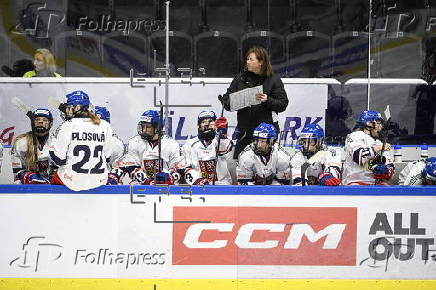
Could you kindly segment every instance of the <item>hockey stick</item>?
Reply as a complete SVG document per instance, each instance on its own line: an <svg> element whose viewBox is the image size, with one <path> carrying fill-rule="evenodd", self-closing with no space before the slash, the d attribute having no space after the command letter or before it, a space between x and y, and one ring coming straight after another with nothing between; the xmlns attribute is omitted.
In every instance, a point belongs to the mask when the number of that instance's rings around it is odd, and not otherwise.
<svg viewBox="0 0 436 290"><path fill-rule="evenodd" d="M60 104L61 106L61 101L58 101L60 100L53 98L55 97L49 97L48 100L48 104L52 107L56 109L59 109Z"/></svg>
<svg viewBox="0 0 436 290"><path fill-rule="evenodd" d="M218 139L217 144L215 155L215 161L214 172L214 176L212 181L212 185L215 185L215 181L218 179L217 172L218 159L219 155L219 151L221 140L221 135L219 132L217 135ZM220 117L223 117L224 109L224 102L222 102L222 106L221 113ZM222 95L219 95L219 99L220 97Z"/></svg>
<svg viewBox="0 0 436 290"><path fill-rule="evenodd" d="M309 167L313 165L324 157L326 153L327 152L322 150L320 151L319 151L310 158L301 166L301 170L302 186L306 186L306 172Z"/></svg>
<svg viewBox="0 0 436 290"><path fill-rule="evenodd" d="M387 124L386 128L383 128L384 133L383 136L382 145L382 149L380 152L380 158L378 163L380 164L384 164L386 162L383 162L383 156L388 137L388 132L389 134L391 120L390 107L388 104L384 112L386 119L387 119L386 124Z"/></svg>
<svg viewBox="0 0 436 290"><path fill-rule="evenodd" d="M31 125L32 136L34 153L35 161L35 169L38 174L40 172L38 164L38 154L37 149L38 149L37 145L37 141L35 127L35 121L33 117L32 109L27 105L20 99L18 97L14 96L11 100L12 104L13 104L20 110L30 119Z"/></svg>
<svg viewBox="0 0 436 290"><path fill-rule="evenodd" d="M159 120L157 128L158 140L158 173L160 172L162 172L163 168L162 151L161 153L162 146L161 142L162 134L162 129L163 107L161 100L160 103L160 111ZM157 184L157 174L155 171L154 174L154 184Z"/></svg>

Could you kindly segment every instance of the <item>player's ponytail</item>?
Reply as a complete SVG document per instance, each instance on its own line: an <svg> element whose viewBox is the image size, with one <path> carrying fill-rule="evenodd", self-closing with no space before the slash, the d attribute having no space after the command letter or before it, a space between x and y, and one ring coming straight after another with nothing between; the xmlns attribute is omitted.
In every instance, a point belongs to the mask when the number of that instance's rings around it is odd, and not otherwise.
<svg viewBox="0 0 436 290"><path fill-rule="evenodd" d="M98 125L101 123L101 120L99 116L94 113L96 112L86 110L83 110L76 112L76 116L81 117L86 117L90 118L93 124Z"/></svg>
<svg viewBox="0 0 436 290"><path fill-rule="evenodd" d="M26 140L27 147L27 151L25 156L25 160L27 168L26 169L30 171L35 171L37 167L36 164L37 160L36 159L36 155L34 151L35 149L34 143L34 139L31 131L28 132L20 135L15 138L13 145L14 151L16 144L20 139L25 138Z"/></svg>
<svg viewBox="0 0 436 290"><path fill-rule="evenodd" d="M102 122L101 121L100 117L95 114L95 112L89 111L88 110L88 115L91 120L93 123L93 124L98 125Z"/></svg>

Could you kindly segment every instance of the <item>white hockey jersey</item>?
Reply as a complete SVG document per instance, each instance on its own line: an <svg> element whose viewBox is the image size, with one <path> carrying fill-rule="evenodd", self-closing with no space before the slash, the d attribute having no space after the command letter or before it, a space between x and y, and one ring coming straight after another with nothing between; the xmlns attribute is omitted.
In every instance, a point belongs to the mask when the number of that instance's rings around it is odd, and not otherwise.
<svg viewBox="0 0 436 290"><path fill-rule="evenodd" d="M120 138L115 134L113 134L112 137L112 153L110 159L110 163L108 164L110 169L114 167L118 167L118 163L123 157L125 153L125 148L124 144Z"/></svg>
<svg viewBox="0 0 436 290"><path fill-rule="evenodd" d="M281 184L276 180L278 179L290 181L290 155L275 143L273 147L269 159L267 159L254 153L252 143L243 150L239 156L236 170L238 182L245 179L250 185L254 184L259 185L270 184L277 185Z"/></svg>
<svg viewBox="0 0 436 290"><path fill-rule="evenodd" d="M372 138L370 135L366 134L362 131L356 131L347 135L345 146L345 160L343 168L343 179L342 184L345 185L353 184L368 185L382 184L384 183L377 182L373 175L370 163L376 155L372 147L378 144L383 144L380 140ZM393 164L393 150L388 151L384 151L383 155L386 159L385 164Z"/></svg>
<svg viewBox="0 0 436 290"><path fill-rule="evenodd" d="M425 185L423 174L426 164L424 160L420 160L416 161L410 162L403 168L399 175L399 185Z"/></svg>
<svg viewBox="0 0 436 290"><path fill-rule="evenodd" d="M342 148L335 146L329 146L319 152L323 153L321 159L315 162L309 166L306 170L306 177L312 177L318 180L319 175L324 172L332 173L335 178L341 179L342 164L343 150ZM293 185L301 185L301 168L304 163L308 161L307 157L303 155L301 151L298 151L291 159L291 165L292 181L299 180Z"/></svg>
<svg viewBox="0 0 436 290"><path fill-rule="evenodd" d="M90 118L75 118L66 121L59 126L49 148L51 160L59 167L57 173L62 182L69 188L75 191L92 189L107 183L107 163L112 153L112 129L110 124L103 120L99 125L93 124Z"/></svg>
<svg viewBox="0 0 436 290"><path fill-rule="evenodd" d="M2 165L3 155L3 146L0 140L0 174L1 172Z"/></svg>
<svg viewBox="0 0 436 290"><path fill-rule="evenodd" d="M182 148L182 153L186 167L191 167L201 172L202 178L208 179L211 184L215 175L216 151L218 141L217 137L213 139L210 144L206 145L198 139L198 136L187 141ZM228 185L232 184L232 180L229 168L229 164L232 160L232 154L233 142L227 138L223 138L220 142L218 161L216 167L217 178L215 184L220 185Z"/></svg>
<svg viewBox="0 0 436 290"><path fill-rule="evenodd" d="M14 174L18 173L20 170L24 169L29 170L29 166L26 161L26 154L28 150L27 141L26 136L21 138L17 139L11 151L11 159L12 169ZM40 174L47 178L51 176L53 169L53 163L51 160L49 153L49 145L52 141L53 135L50 133L45 143L41 148L38 142L37 151L37 161Z"/></svg>
<svg viewBox="0 0 436 290"><path fill-rule="evenodd" d="M141 167L146 173L148 178L153 178L155 173L159 171L159 145L152 146L149 141L143 139L138 135L129 140L126 154L117 165L120 167L129 167L134 166ZM165 134L161 140L161 157L163 165L163 170L167 171L171 168L179 167L183 162L183 158L180 153L180 146L175 140Z"/></svg>

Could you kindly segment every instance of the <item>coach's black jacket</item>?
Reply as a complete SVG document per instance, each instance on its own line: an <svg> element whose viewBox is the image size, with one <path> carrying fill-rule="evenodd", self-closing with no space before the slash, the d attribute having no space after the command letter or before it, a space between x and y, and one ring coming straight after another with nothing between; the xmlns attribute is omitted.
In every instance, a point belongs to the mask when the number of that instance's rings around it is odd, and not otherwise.
<svg viewBox="0 0 436 290"><path fill-rule="evenodd" d="M242 144L236 144L235 157L239 154L240 150L251 141L252 133L259 124L263 122L273 124L279 131L278 123L274 123L272 116L273 112L278 113L286 110L288 103L288 99L282 82L278 75L273 74L272 76L262 76L248 71L244 71L234 78L226 93L219 99L223 102L225 110L230 110L230 101L229 96L230 94L244 89L261 85L263 86L263 93L268 96L267 101L263 103L242 109L237 111L237 127L240 133L238 137L238 143L245 135L248 140Z"/></svg>

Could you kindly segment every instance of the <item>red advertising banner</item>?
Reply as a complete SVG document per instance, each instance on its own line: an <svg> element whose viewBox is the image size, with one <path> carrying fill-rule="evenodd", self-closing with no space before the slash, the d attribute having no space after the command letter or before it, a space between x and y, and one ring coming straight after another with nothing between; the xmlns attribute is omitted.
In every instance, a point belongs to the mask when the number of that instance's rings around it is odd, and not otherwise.
<svg viewBox="0 0 436 290"><path fill-rule="evenodd" d="M353 207L174 207L173 214L174 220L183 222L173 224L173 265L338 265L356 265L356 238L357 208Z"/></svg>

